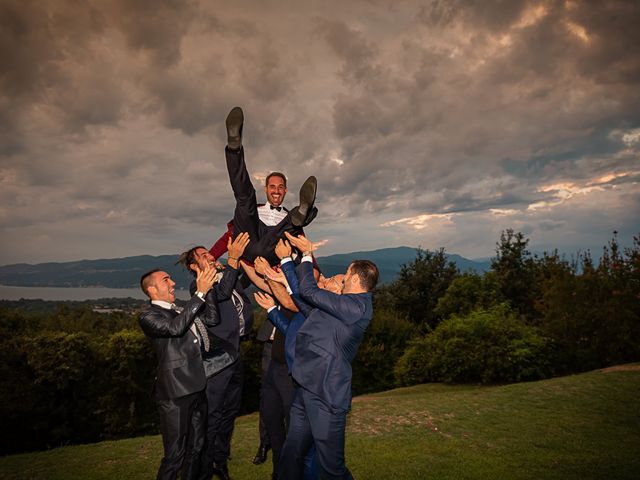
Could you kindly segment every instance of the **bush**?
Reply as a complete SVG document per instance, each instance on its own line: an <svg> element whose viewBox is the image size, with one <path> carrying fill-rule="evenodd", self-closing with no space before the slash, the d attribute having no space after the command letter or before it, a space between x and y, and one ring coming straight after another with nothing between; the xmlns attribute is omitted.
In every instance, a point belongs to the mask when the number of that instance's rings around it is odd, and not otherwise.
<svg viewBox="0 0 640 480"><path fill-rule="evenodd" d="M375 312L353 364L353 373L352 390L354 395L380 391L393 388L395 384L393 367L398 358L402 355L409 339L416 329L415 325L395 313L388 310L381 310Z"/></svg>
<svg viewBox="0 0 640 480"><path fill-rule="evenodd" d="M487 309L476 309L467 316L453 317L444 321L431 333L412 342L404 354L398 361L395 368L396 383L400 385L409 385L431 381L451 383L500 383L533 380L545 378L551 374L551 368L549 340L541 336L535 327L528 326L504 304Z"/></svg>
<svg viewBox="0 0 640 480"><path fill-rule="evenodd" d="M152 396L156 366L155 355L150 341L144 335L140 329L134 329L120 331L110 335L102 348L105 367L104 375L102 379L104 390L102 394L97 400L98 407L96 413L104 419L103 437L110 438L156 433L158 429L157 422L157 410Z"/></svg>

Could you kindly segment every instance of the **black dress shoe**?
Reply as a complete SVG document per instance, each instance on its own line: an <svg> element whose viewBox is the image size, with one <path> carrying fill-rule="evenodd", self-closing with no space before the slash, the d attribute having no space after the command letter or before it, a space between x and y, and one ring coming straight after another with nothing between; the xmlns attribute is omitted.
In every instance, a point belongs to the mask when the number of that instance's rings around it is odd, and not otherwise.
<svg viewBox="0 0 640 480"><path fill-rule="evenodd" d="M228 148L235 150L242 148L242 134L244 117L242 109L239 107L234 107L229 113L226 119L226 126L228 139L227 144Z"/></svg>
<svg viewBox="0 0 640 480"><path fill-rule="evenodd" d="M230 480L229 472L226 463L224 464L218 464L214 462L213 465L213 473L214 477L218 477L222 480Z"/></svg>
<svg viewBox="0 0 640 480"><path fill-rule="evenodd" d="M317 186L317 178L311 175L303 184L300 190L299 201L299 205L291 210L291 220L293 225L300 227L308 225L317 213L317 209L315 209L314 204L316 196Z"/></svg>
<svg viewBox="0 0 640 480"><path fill-rule="evenodd" d="M300 214L298 212L299 207L296 206L290 210L291 217L292 221L292 225L296 227L301 228L305 227L310 224L317 215L318 209L314 206L308 213L306 217L304 217Z"/></svg>
<svg viewBox="0 0 640 480"><path fill-rule="evenodd" d="M255 456L252 462L255 465L259 465L265 462L267 458L267 453L269 449L270 451L270 446L261 443Z"/></svg>

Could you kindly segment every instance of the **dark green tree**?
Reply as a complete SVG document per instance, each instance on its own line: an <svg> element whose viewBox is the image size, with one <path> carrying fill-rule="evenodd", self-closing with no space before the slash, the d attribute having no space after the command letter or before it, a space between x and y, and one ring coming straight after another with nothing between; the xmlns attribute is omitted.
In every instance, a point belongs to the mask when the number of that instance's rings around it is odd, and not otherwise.
<svg viewBox="0 0 640 480"><path fill-rule="evenodd" d="M521 232L515 232L510 228L501 233L500 241L497 243L496 256L491 263L492 271L495 276L500 296L519 312L532 322L536 318L535 301L539 294L535 283L536 275L536 266L535 259L527 249L528 241Z"/></svg>
<svg viewBox="0 0 640 480"><path fill-rule="evenodd" d="M442 248L436 251L418 249L416 258L408 264L402 265L398 278L390 284L382 286L376 294L375 308L389 309L401 316L418 325L425 331L435 328L442 318L435 310L439 298L443 296L451 283L458 274L458 270L454 262L448 260L445 250Z"/></svg>
<svg viewBox="0 0 640 480"><path fill-rule="evenodd" d="M495 275L490 272L483 275L473 272L469 272L461 275L454 279L443 296L439 298L435 311L437 315L444 319L448 318L454 315L465 315L478 307L487 308L496 303L499 297L495 280Z"/></svg>

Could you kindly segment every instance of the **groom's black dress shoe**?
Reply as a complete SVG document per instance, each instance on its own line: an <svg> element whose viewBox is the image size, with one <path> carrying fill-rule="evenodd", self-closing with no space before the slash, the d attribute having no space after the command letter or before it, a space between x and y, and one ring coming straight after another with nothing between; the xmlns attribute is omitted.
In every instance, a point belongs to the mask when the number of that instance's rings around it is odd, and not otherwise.
<svg viewBox="0 0 640 480"><path fill-rule="evenodd" d="M218 464L214 462L213 465L213 471L214 479L216 476L220 478L220 480L230 480L229 472L226 463L224 464Z"/></svg>
<svg viewBox="0 0 640 480"><path fill-rule="evenodd" d="M234 107L229 113L226 120L227 137L228 135L227 145L229 149L236 150L242 148L242 134L244 117L242 109L239 107Z"/></svg>
<svg viewBox="0 0 640 480"><path fill-rule="evenodd" d="M258 465L263 463L266 461L267 457L267 453L270 448L271 447L262 443L261 443L255 456L252 462L254 465Z"/></svg>
<svg viewBox="0 0 640 480"><path fill-rule="evenodd" d="M315 217L317 213L317 210L314 206L317 188L317 178L311 175L303 184L300 190L300 201L299 205L291 210L291 221L294 226L301 227L308 225Z"/></svg>

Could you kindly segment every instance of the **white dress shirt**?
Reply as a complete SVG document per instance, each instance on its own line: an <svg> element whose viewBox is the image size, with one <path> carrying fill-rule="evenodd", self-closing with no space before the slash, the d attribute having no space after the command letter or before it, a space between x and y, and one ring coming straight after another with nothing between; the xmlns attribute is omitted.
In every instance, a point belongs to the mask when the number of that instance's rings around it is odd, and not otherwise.
<svg viewBox="0 0 640 480"><path fill-rule="evenodd" d="M258 217L265 225L270 226L274 226L279 224L286 216L288 212L286 211L284 207L279 207L280 211L274 208L272 209L270 204L268 202L267 204L257 207Z"/></svg>

